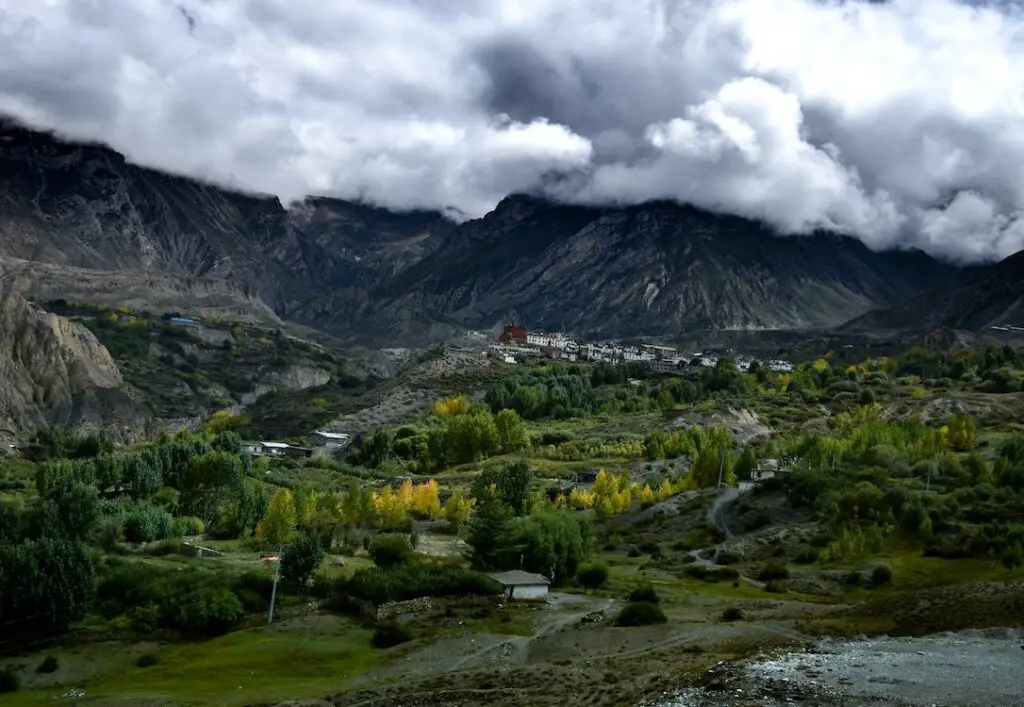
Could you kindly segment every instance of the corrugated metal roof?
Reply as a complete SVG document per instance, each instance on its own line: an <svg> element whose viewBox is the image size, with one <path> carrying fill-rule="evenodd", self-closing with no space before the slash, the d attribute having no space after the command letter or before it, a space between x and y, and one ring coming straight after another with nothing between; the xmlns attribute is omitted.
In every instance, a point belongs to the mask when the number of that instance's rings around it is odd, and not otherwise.
<svg viewBox="0 0 1024 707"><path fill-rule="evenodd" d="M536 585L540 584L549 585L550 581L544 576L519 570L514 570L498 573L491 573L487 575L504 586Z"/></svg>
<svg viewBox="0 0 1024 707"><path fill-rule="evenodd" d="M278 448L282 449L291 447L288 443L274 442L263 441L261 444L262 446L270 448Z"/></svg>

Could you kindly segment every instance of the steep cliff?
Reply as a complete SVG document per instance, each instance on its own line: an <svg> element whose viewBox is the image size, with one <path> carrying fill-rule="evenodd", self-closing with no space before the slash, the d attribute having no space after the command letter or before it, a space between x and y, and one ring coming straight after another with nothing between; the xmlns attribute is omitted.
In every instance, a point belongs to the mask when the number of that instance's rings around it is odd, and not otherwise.
<svg viewBox="0 0 1024 707"><path fill-rule="evenodd" d="M141 410L121 391L122 377L110 354L85 327L59 316L39 310L31 305L8 283L0 283L0 427L8 437L50 425L118 427L119 422L134 425Z"/></svg>

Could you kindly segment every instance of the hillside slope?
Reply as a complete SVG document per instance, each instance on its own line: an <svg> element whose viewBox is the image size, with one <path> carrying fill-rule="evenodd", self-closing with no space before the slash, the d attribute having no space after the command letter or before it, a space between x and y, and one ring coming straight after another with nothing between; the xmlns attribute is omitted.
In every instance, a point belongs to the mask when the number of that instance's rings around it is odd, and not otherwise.
<svg viewBox="0 0 1024 707"><path fill-rule="evenodd" d="M923 333L940 327L975 331L995 326L1024 326L1024 250L990 266L975 269L961 283L928 291L897 306L869 312L844 324L839 330L846 332L900 332Z"/></svg>
<svg viewBox="0 0 1024 707"><path fill-rule="evenodd" d="M685 206L660 202L622 209L590 209L556 206L526 197L509 197L489 216L466 224L433 256L410 269L382 297L383 320L396 320L404 312L437 312L468 326L484 326L507 318L535 327L611 336L662 334L698 329L812 329L832 326L875 307L898 303L941 281L957 277L957 271L919 252L873 252L856 240L828 233L780 238L758 224L740 218L715 215Z"/></svg>

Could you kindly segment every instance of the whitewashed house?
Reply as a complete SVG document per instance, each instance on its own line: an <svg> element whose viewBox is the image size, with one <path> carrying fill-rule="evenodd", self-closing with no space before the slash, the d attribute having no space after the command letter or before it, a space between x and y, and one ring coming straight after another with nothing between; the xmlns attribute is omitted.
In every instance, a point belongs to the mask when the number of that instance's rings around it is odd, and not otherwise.
<svg viewBox="0 0 1024 707"><path fill-rule="evenodd" d="M549 595L550 585L550 580L541 575L518 570L488 574L504 588L507 601L546 601Z"/></svg>

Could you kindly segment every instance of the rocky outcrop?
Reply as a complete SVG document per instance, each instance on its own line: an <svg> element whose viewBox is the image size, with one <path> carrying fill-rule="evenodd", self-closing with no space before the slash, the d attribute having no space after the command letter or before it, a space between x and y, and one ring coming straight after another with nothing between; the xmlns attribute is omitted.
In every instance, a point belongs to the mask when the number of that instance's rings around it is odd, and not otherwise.
<svg viewBox="0 0 1024 707"><path fill-rule="evenodd" d="M0 426L10 438L52 424L76 426L117 428L118 418L132 405L119 391L122 381L121 373L108 352L87 329L64 318L35 309L7 282L0 286Z"/></svg>

